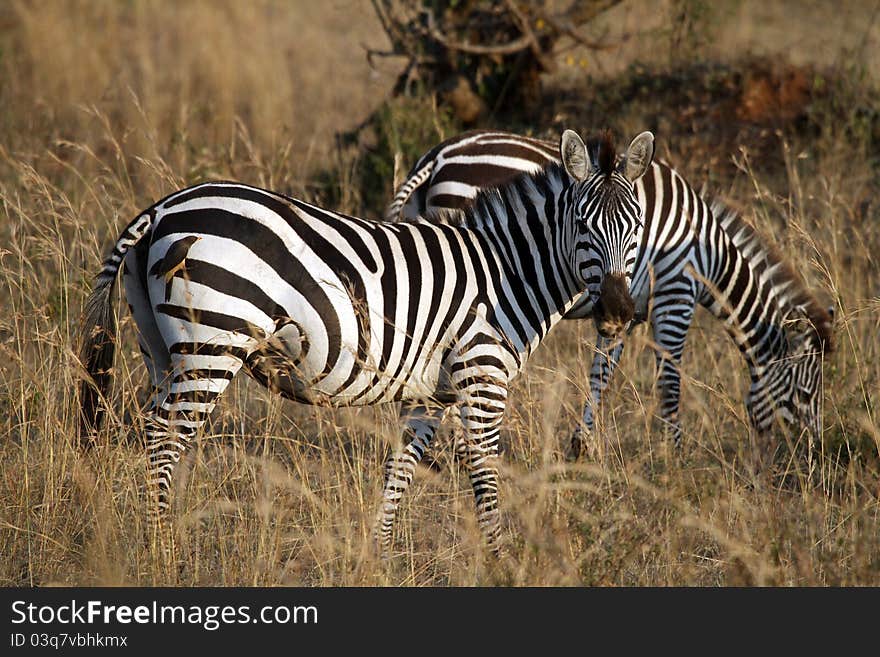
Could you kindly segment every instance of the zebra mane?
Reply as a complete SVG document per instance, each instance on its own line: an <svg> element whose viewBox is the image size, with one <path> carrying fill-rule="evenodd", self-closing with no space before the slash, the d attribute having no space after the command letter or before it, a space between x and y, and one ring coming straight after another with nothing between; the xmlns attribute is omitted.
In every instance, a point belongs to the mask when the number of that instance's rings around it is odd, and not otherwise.
<svg viewBox="0 0 880 657"><path fill-rule="evenodd" d="M760 233L758 229L733 210L715 198L711 205L711 211L731 240L734 246L745 256L758 275L766 278L780 293L777 298L780 309L787 320L792 320L802 314L809 321L826 352L832 352L834 347L831 315L807 288L803 278L787 261L777 246Z"/></svg>
<svg viewBox="0 0 880 657"><path fill-rule="evenodd" d="M592 161L598 164L599 172L606 175L610 175L614 171L617 155L612 130L606 129L596 135L588 139L586 145Z"/></svg>

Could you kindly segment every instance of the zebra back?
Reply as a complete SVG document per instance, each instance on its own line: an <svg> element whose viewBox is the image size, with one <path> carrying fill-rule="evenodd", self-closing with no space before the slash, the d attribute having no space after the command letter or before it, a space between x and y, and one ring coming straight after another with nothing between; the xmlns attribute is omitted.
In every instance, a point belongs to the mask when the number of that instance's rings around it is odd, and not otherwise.
<svg viewBox="0 0 880 657"><path fill-rule="evenodd" d="M737 212L715 198L712 202L712 214L729 237L734 248L741 254L748 254L749 265L754 275L776 293L776 302L786 322L801 318L806 319L812 327L824 351L829 354L834 348L832 317L828 310L822 306L807 287L802 276L794 269L776 245L764 236Z"/></svg>
<svg viewBox="0 0 880 657"><path fill-rule="evenodd" d="M385 212L385 219L392 222L413 220L431 210L459 211L471 203L481 189L500 186L522 173L535 173L543 169L548 163L560 163L558 147L555 143L503 132L473 130L456 136L440 143L420 157L396 192Z"/></svg>

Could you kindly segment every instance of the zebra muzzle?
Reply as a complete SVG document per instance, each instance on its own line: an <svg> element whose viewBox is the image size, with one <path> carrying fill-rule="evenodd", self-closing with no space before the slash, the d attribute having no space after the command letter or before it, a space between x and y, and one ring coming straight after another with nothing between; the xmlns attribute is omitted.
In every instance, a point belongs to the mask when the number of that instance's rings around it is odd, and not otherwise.
<svg viewBox="0 0 880 657"><path fill-rule="evenodd" d="M625 275L621 273L616 272L605 275L600 290L600 294L594 308L594 320L599 334L607 338L617 336L625 330L634 317L635 305L628 288Z"/></svg>

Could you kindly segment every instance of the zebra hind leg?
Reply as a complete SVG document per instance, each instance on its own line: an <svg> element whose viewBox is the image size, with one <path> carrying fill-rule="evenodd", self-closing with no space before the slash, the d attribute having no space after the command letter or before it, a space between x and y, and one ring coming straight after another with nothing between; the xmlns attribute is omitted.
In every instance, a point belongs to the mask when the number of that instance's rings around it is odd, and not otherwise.
<svg viewBox="0 0 880 657"><path fill-rule="evenodd" d="M171 370L171 357L157 324L150 301L144 276L148 244L144 241L128 251L123 264L123 283L129 308L137 328L138 345L149 376L149 387L140 390L137 396L142 415L149 415L163 397L163 390L167 383L167 378ZM126 435L126 441L136 447L144 447L143 436L135 430Z"/></svg>
<svg viewBox="0 0 880 657"><path fill-rule="evenodd" d="M238 358L230 355L172 354L172 378L164 387L161 401L147 410L145 421L147 464L147 481L148 513L153 540L160 546L166 556L173 559L173 540L168 521L172 479L175 466L209 416L219 395L224 391L243 362Z"/></svg>

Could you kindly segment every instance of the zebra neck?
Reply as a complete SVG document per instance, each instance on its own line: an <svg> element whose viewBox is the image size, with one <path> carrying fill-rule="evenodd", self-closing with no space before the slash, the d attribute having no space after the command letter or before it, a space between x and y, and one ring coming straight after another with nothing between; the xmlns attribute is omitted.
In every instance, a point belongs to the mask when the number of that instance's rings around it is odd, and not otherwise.
<svg viewBox="0 0 880 657"><path fill-rule="evenodd" d="M474 235L482 246L487 258L497 263L498 278L496 282L497 293L504 296L523 318L516 324L527 324L531 329L517 337L508 336L521 354L526 355L537 346L552 326L556 324L584 290L585 286L573 272L571 255L564 248L572 241L563 235L563 224L566 186L560 178L523 176L517 184L481 193L472 208L465 213L459 229Z"/></svg>

